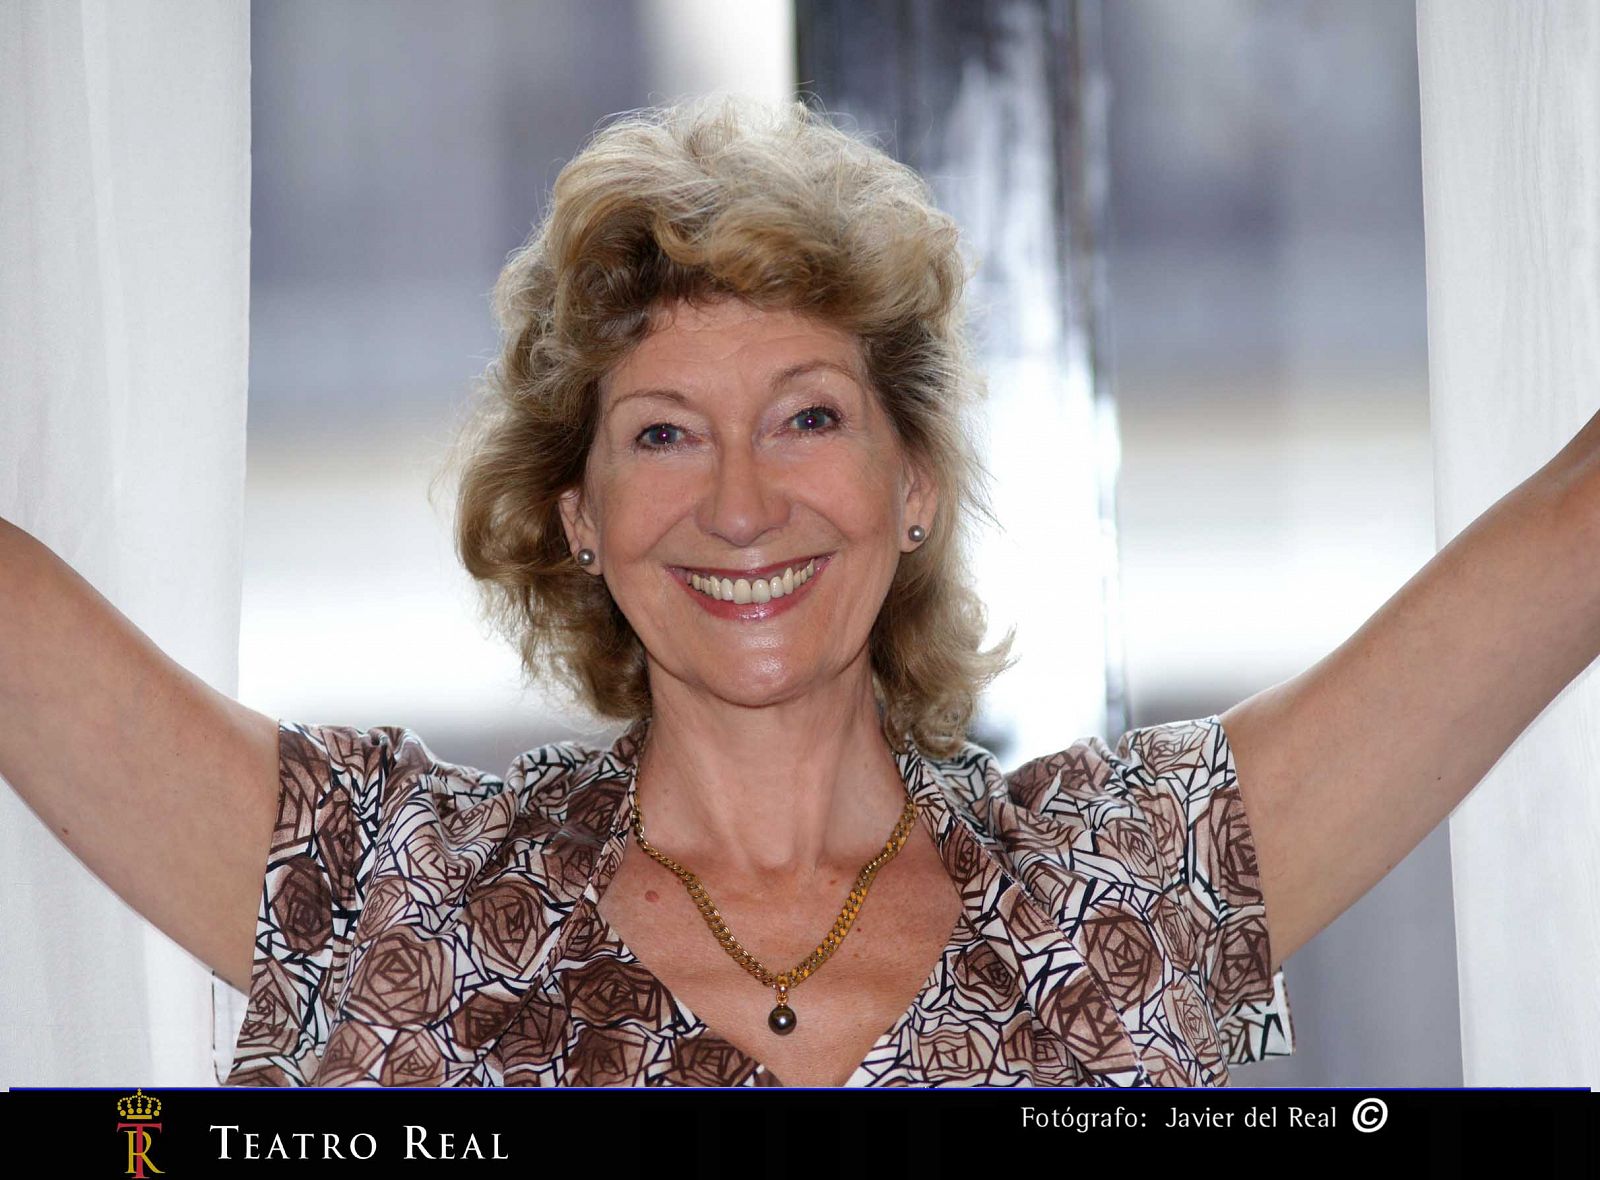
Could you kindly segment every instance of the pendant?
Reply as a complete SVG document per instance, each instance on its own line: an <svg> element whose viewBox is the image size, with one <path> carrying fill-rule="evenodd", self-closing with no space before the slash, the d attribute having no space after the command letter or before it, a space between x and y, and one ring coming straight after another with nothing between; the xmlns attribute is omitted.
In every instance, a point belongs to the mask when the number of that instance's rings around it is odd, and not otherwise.
<svg viewBox="0 0 1600 1180"><path fill-rule="evenodd" d="M768 1024L771 1030L778 1035L787 1035L793 1031L797 1024L797 1015L788 1005L789 980L787 974L778 976L775 982L776 992L776 1004L769 1014Z"/></svg>

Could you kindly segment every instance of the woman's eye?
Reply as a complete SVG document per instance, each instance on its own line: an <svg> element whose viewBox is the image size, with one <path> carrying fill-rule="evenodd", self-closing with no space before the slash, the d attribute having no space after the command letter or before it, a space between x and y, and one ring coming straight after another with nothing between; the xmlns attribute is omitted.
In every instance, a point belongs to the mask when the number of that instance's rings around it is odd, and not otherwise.
<svg viewBox="0 0 1600 1180"><path fill-rule="evenodd" d="M667 423L658 423L645 428L636 438L636 444L646 449L665 450L681 445L672 438L673 432L681 432L681 428Z"/></svg>
<svg viewBox="0 0 1600 1180"><path fill-rule="evenodd" d="M822 406L813 406L801 411L790 420L806 424L806 433L816 433L836 427L840 420L839 415L829 408Z"/></svg>
<svg viewBox="0 0 1600 1180"><path fill-rule="evenodd" d="M682 427L663 422L650 425L639 433L635 440L635 448L643 450L668 451L676 449L686 444L680 437L684 432ZM842 422L841 414L830 408L821 405L806 408L794 415L789 421L799 425L801 433L819 434L837 429Z"/></svg>

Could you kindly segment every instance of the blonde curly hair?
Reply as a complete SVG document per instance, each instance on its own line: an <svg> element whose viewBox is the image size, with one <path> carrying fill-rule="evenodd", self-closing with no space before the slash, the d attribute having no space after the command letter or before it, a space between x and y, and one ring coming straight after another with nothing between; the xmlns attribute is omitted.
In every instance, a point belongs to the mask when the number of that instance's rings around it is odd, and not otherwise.
<svg viewBox="0 0 1600 1180"><path fill-rule="evenodd" d="M966 546L977 516L993 520L968 418L984 393L965 341L961 298L966 275L954 220L937 209L919 175L799 102L777 106L724 97L625 113L606 124L559 174L545 220L507 262L493 291L502 348L479 382L477 403L458 440L451 466L461 468L454 531L458 556L479 586L486 615L518 649L528 680L564 685L600 717L634 720L651 713L644 647L603 582L574 565L562 525L559 496L582 482L598 419L600 379L650 330L652 312L676 303L734 296L759 307L798 310L857 338L870 382L901 442L934 478L940 507L922 546L903 556L868 641L885 736L897 750L907 738L932 754L952 755L966 739L982 688L1008 665L1012 634L984 651L986 612L973 589Z"/></svg>

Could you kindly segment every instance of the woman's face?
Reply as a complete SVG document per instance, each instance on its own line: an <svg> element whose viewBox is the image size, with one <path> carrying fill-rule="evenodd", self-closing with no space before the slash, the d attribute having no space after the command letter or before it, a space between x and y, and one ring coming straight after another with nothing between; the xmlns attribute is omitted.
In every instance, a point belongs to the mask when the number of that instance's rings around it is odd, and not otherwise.
<svg viewBox="0 0 1600 1180"><path fill-rule="evenodd" d="M652 692L660 694L663 674L690 688L747 706L778 703L825 684L866 655L867 640L902 553L916 547L906 535L912 523L929 527L937 504L930 480L917 478L866 379L858 345L852 336L798 313L757 309L736 299L702 305L678 304L601 383L600 419L582 489L563 496L562 512L571 548L589 547L615 601L640 637L651 661ZM705 574L734 589L735 602L715 598L692 584L690 574ZM810 562L815 570L808 582L795 581Z"/></svg>

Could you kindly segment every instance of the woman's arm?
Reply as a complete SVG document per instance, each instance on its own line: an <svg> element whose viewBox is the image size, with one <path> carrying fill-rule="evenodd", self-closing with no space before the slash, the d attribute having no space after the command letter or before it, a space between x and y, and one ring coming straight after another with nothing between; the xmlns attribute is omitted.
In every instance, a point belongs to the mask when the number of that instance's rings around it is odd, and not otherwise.
<svg viewBox="0 0 1600 1180"><path fill-rule="evenodd" d="M1600 419L1598 413L1558 455L1462 531L1341 646L1299 676L1257 694L1222 714L1256 848L1275 968L1378 882L1455 808L1553 698L1600 654Z"/></svg>
<svg viewBox="0 0 1600 1180"><path fill-rule="evenodd" d="M163 931L241 990L248 990L257 907L277 798L277 723L212 689L173 661L55 554L25 532L0 519L0 772L42 820L97 876Z"/></svg>

